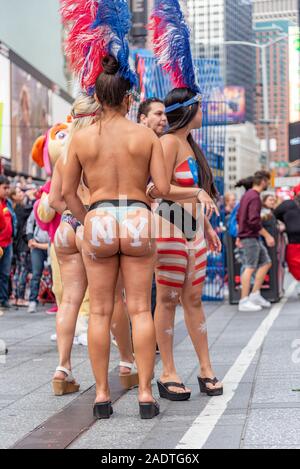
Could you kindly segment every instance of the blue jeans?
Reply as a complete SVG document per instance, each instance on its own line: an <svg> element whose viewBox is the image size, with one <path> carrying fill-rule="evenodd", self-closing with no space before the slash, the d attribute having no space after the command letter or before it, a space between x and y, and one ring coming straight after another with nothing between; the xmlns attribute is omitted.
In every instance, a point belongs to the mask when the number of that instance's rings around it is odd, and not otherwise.
<svg viewBox="0 0 300 469"><path fill-rule="evenodd" d="M6 248L3 248L4 253L1 259L0 260L0 303L8 302L9 298L9 282L11 270L13 254L13 249L12 245L11 245Z"/></svg>
<svg viewBox="0 0 300 469"><path fill-rule="evenodd" d="M19 252L17 256L16 263L16 267L14 277L14 282L13 289L14 295L16 299L25 299L26 286L27 280L28 275L31 270L30 254L29 250L25 252Z"/></svg>
<svg viewBox="0 0 300 469"><path fill-rule="evenodd" d="M30 286L30 294L29 301L38 303L38 298L40 286L40 283L42 276L44 268L44 264L47 260L48 254L46 250L36 249L31 250L32 274L32 278Z"/></svg>

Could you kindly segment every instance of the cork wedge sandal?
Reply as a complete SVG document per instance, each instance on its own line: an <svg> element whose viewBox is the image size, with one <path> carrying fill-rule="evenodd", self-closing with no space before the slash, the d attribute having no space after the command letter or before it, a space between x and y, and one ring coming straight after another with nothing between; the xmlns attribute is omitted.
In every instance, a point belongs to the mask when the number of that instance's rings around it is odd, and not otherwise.
<svg viewBox="0 0 300 469"><path fill-rule="evenodd" d="M63 380L53 379L52 384L53 391L55 396L61 396L65 395L79 392L80 386L81 385L77 384L73 376L71 371L59 366L58 368L57 366L56 372L61 372L65 374L67 379Z"/></svg>
<svg viewBox="0 0 300 469"><path fill-rule="evenodd" d="M132 389L139 386L139 376L136 367L135 363L121 362L119 364L120 367L128 368L130 371L130 373L120 373L119 375L121 383L124 389Z"/></svg>

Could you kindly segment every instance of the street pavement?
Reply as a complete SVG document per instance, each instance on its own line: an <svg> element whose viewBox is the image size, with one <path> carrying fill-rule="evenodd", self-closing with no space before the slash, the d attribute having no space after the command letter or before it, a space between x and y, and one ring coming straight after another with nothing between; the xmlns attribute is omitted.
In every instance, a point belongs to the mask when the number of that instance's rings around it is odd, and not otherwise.
<svg viewBox="0 0 300 469"><path fill-rule="evenodd" d="M193 389L191 401L179 403L161 400L161 415L152 421L143 421L139 419L136 390L125 393L114 405L114 415L110 420L93 422L65 446L71 449L235 449L300 448L300 301L293 281L289 278L287 284L287 297L278 305L259 313L239 313L236 307L228 304L210 303L205 305L208 321L211 357L218 378L224 380L225 392L223 397L210 399L200 394L197 382L198 367L193 348L186 332L181 309L177 311L175 342L175 355L179 373L186 385ZM55 318L47 316L42 308L36 315L28 315L24 309L6 311L0 318L0 348L8 347L8 356L0 355L0 449L11 448L25 437L29 448L32 440L26 435L36 435L36 429L47 428L47 423L59 416L65 418L63 426L52 429L63 437L68 433L70 409L78 409L91 415L91 406L84 401L85 396L93 391L94 381L85 347L73 346L73 372L81 385L81 394L58 398L51 394L51 377L57 365L56 344L49 340L55 329ZM116 347L112 347L110 373L118 364L119 359ZM48 436L42 438L41 447L51 447L51 438L47 441ZM157 379L162 368L159 360L156 369ZM159 398L154 380L154 393Z"/></svg>

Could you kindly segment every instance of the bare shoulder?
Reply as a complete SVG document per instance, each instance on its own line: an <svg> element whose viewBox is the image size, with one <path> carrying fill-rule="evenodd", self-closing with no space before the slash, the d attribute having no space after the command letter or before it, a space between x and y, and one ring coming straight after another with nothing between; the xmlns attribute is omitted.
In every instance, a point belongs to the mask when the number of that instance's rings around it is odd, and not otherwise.
<svg viewBox="0 0 300 469"><path fill-rule="evenodd" d="M141 124L135 123L136 122L131 122L132 128L135 131L140 135L148 136L149 137L156 136L156 135L153 130Z"/></svg>
<svg viewBox="0 0 300 469"><path fill-rule="evenodd" d="M160 140L163 146L167 146L172 148L178 150L180 145L180 141L176 135L172 134L166 134L160 138Z"/></svg>

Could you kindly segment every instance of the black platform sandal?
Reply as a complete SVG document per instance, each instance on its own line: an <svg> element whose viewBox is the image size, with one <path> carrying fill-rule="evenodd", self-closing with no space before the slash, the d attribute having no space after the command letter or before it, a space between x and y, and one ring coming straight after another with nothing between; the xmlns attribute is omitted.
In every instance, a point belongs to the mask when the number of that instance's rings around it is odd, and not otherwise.
<svg viewBox="0 0 300 469"><path fill-rule="evenodd" d="M156 402L146 403L139 403L140 413L141 420L142 419L152 419L159 415L160 413L160 409L159 404L155 401Z"/></svg>
<svg viewBox="0 0 300 469"><path fill-rule="evenodd" d="M109 419L110 417L113 413L112 403L109 401L110 402L96 403L94 406L93 410L93 414L96 419Z"/></svg>
<svg viewBox="0 0 300 469"><path fill-rule="evenodd" d="M167 399L171 401L185 401L189 400L191 396L191 392L177 393L168 389L171 387L173 387L181 389L185 389L185 385L183 383L179 383L171 382L163 383L160 381L157 382L159 393L161 398Z"/></svg>
<svg viewBox="0 0 300 469"><path fill-rule="evenodd" d="M211 384L215 386L219 381L217 378L212 379L208 378L204 378L198 377L198 380L201 394L202 393L207 394L207 396L212 397L222 396L224 391L223 387L214 389L209 388L206 384Z"/></svg>

